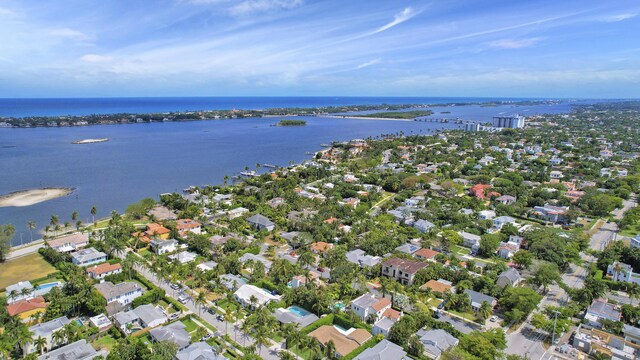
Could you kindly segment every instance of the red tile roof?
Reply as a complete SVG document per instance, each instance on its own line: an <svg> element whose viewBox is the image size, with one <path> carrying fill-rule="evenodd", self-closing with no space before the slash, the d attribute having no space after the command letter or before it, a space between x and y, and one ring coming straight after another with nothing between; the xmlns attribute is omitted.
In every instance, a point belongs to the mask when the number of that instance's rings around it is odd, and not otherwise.
<svg viewBox="0 0 640 360"><path fill-rule="evenodd" d="M423 248L420 249L414 253L414 256L427 259L434 259L436 255L440 254L440 252L434 250Z"/></svg>
<svg viewBox="0 0 640 360"><path fill-rule="evenodd" d="M26 300L21 300L17 302L11 304L7 306L7 311L10 316L14 316L19 314L37 309L46 309L47 304L42 296L37 297L32 299Z"/></svg>

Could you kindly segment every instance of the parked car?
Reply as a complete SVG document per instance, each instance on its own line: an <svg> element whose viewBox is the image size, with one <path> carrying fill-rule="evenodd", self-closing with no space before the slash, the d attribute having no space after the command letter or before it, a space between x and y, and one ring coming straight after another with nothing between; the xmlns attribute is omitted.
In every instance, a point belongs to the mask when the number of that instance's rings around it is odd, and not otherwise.
<svg viewBox="0 0 640 360"><path fill-rule="evenodd" d="M179 295L178 300L180 303L185 304L188 302L189 298L185 293Z"/></svg>
<svg viewBox="0 0 640 360"><path fill-rule="evenodd" d="M223 320L224 322L224 317L221 315L217 315L216 318L217 320L222 322Z"/></svg>
<svg viewBox="0 0 640 360"><path fill-rule="evenodd" d="M490 319L491 322L496 322L498 319L498 317L494 315L494 317L493 315Z"/></svg>
<svg viewBox="0 0 640 360"><path fill-rule="evenodd" d="M205 341L211 338L212 338L213 335L209 333L207 334L201 338L201 341Z"/></svg>
<svg viewBox="0 0 640 360"><path fill-rule="evenodd" d="M175 283L171 283L170 286L171 289L176 290L180 289L182 287L179 284Z"/></svg>

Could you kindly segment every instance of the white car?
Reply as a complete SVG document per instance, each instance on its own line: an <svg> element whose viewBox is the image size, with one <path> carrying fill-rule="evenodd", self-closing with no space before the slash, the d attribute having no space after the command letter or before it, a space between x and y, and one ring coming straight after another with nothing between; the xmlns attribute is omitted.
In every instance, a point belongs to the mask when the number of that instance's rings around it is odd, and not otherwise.
<svg viewBox="0 0 640 360"><path fill-rule="evenodd" d="M493 315L490 319L491 322L496 322L498 319L498 317L494 315L494 317Z"/></svg>
<svg viewBox="0 0 640 360"><path fill-rule="evenodd" d="M187 295L183 294L182 294L178 297L178 301L183 304L186 304L188 302L189 298Z"/></svg>

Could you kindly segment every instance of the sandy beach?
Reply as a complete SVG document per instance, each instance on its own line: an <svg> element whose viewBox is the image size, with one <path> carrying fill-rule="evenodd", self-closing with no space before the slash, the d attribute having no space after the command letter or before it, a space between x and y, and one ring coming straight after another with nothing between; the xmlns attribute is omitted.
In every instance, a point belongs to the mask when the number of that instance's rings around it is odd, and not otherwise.
<svg viewBox="0 0 640 360"><path fill-rule="evenodd" d="M36 189L13 192L9 194L0 196L0 207L21 207L33 205L42 202L65 196L69 195L74 190L69 188L45 188L43 189Z"/></svg>

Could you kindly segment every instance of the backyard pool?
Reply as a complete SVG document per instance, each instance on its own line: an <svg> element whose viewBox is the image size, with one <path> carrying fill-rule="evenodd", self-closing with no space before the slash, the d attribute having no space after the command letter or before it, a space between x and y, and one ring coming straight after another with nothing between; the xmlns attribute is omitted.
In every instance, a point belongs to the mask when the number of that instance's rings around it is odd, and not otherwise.
<svg viewBox="0 0 640 360"><path fill-rule="evenodd" d="M296 306L291 306L287 309L291 312L301 317L307 316L307 315L311 314L310 312L300 307Z"/></svg>
<svg viewBox="0 0 640 360"><path fill-rule="evenodd" d="M48 283L42 284L36 287L35 290L49 290L54 287L60 285L60 282L50 282L52 283Z"/></svg>

